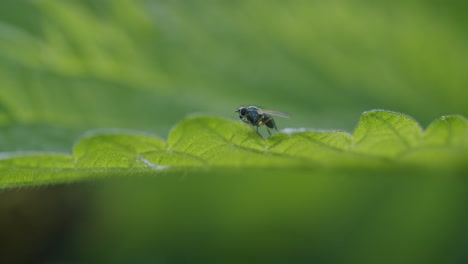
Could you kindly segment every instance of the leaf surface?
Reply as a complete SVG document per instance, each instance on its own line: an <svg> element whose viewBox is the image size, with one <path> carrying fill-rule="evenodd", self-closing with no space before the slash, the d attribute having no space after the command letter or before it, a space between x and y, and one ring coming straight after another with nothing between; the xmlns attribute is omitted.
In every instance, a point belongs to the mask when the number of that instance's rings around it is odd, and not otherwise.
<svg viewBox="0 0 468 264"><path fill-rule="evenodd" d="M323 169L376 169L381 171L401 167L447 168L459 170L466 170L468 162L468 121L460 116L445 116L433 122L425 132L418 123L408 116L388 111L377 110L363 113L353 135L343 131L305 131L289 133L278 133L265 140L250 127L242 123L215 117L196 116L185 119L173 128L166 142L159 137L146 134L124 131L105 131L89 132L78 140L73 149L72 155L48 153L2 153L0 161L1 187L33 185L64 182L90 178L99 178L103 175L127 175L145 171L183 168L187 170L198 168L208 169L213 167L226 168L263 168L267 171L282 168Z"/></svg>

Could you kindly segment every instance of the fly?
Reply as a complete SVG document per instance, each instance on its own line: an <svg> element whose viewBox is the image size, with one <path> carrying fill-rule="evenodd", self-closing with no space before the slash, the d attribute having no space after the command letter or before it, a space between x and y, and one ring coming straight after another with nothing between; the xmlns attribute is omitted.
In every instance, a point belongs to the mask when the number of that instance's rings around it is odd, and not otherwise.
<svg viewBox="0 0 468 264"><path fill-rule="evenodd" d="M266 125L268 133L271 135L270 128L278 131L276 124L272 116L289 117L290 114L278 111L264 110L258 107L254 106L249 106L247 107L241 107L235 111L239 114L239 118L244 122L253 126L256 127L256 130L259 135L258 128L263 125Z"/></svg>

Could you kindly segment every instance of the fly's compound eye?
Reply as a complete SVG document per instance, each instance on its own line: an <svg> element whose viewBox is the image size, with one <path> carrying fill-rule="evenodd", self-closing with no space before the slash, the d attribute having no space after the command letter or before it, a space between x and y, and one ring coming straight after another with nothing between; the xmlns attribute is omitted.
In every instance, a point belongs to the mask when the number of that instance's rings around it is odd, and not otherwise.
<svg viewBox="0 0 468 264"><path fill-rule="evenodd" d="M241 108L240 111L240 115L244 116L247 112L247 109L244 107L245 108Z"/></svg>

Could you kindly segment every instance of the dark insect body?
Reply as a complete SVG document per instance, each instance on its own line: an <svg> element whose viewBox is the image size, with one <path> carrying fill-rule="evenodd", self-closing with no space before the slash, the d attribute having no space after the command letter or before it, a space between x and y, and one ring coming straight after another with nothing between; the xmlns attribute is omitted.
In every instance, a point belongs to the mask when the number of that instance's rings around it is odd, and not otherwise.
<svg viewBox="0 0 468 264"><path fill-rule="evenodd" d="M249 106L247 107L241 107L235 111L239 114L239 118L244 122L253 126L256 127L256 130L259 135L258 128L263 125L266 125L268 133L271 135L270 128L278 131L276 124L272 116L273 115L284 117L289 117L290 115L286 113L276 111L264 110L255 106Z"/></svg>

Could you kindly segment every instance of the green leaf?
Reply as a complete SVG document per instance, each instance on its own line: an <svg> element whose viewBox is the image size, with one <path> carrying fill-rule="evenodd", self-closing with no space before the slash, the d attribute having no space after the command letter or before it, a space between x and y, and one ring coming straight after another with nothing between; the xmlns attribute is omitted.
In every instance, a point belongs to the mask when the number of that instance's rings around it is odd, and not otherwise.
<svg viewBox="0 0 468 264"><path fill-rule="evenodd" d="M71 155L61 154L33 154L29 153L25 154L17 153L1 153L0 158L0 185L2 188L27 186L32 184L36 185L48 183L52 183L70 181L76 177L71 174L76 174L74 171L73 157Z"/></svg>
<svg viewBox="0 0 468 264"><path fill-rule="evenodd" d="M445 146L450 147L464 148L468 147L468 121L464 117L456 115L451 116L445 116L433 122L428 128L424 136L424 144L427 146Z"/></svg>
<svg viewBox="0 0 468 264"><path fill-rule="evenodd" d="M415 148L402 156L400 160L406 163L413 164L417 164L420 166L437 167L441 167L457 169L462 168L468 168L468 122L463 116L445 116L436 120L429 126L424 135L423 140L423 145L419 148Z"/></svg>
<svg viewBox="0 0 468 264"><path fill-rule="evenodd" d="M75 163L78 168L123 168L146 167L140 155L165 150L167 144L161 139L153 136L132 134L121 134L114 132L111 134L92 134L81 139L75 146L73 151L73 155L75 159Z"/></svg>
<svg viewBox="0 0 468 264"><path fill-rule="evenodd" d="M301 159L305 164L316 166L325 166L338 167L362 164L365 159L363 156L351 151L352 145L352 137L349 133L342 131L321 132L317 131L312 131L308 132L301 132L289 134L277 134L271 137L268 141L269 146L267 151L281 155L286 155L297 159Z"/></svg>
<svg viewBox="0 0 468 264"><path fill-rule="evenodd" d="M60 154L31 154L9 153L1 153L4 154L0 156L0 168L42 168L46 169L55 168L74 168L73 159L72 155Z"/></svg>
<svg viewBox="0 0 468 264"><path fill-rule="evenodd" d="M365 154L389 158L394 158L406 151L420 145L422 140L422 129L416 121L405 115L393 112L378 110L365 112L361 117L358 125L353 134L354 151Z"/></svg>
<svg viewBox="0 0 468 264"><path fill-rule="evenodd" d="M289 128L285 133L278 133L265 140L246 124L215 117L204 117L200 116L187 118L173 128L167 141L152 135L118 130L89 132L77 141L73 149L73 155L53 154L13 154L5 153L0 161L1 187L56 183L88 178L98 178L104 175L126 175L146 171L152 172L167 169L185 168L187 170L198 168L209 169L215 167L226 168L262 168L268 170L283 168L321 169L326 168L338 170L345 169L365 170L370 168L383 171L393 168L405 167L466 169L468 149L468 122L462 116L452 116L444 117L432 123L425 133L415 120L407 116L393 112L378 110L363 113L353 135L343 131L303 131L295 132Z"/></svg>
<svg viewBox="0 0 468 264"><path fill-rule="evenodd" d="M297 161L286 156L278 155L266 151L267 143L252 129L245 125L238 122L233 122L225 119L212 117L193 117L185 120L175 127L171 132L168 141L168 152L160 155L166 155L184 157L184 162L193 164L191 161L195 160L204 161L198 165L204 164L214 166L258 167L277 166L285 166L297 163ZM155 162L153 158L147 157L151 162ZM160 164L163 165L178 165L176 164Z"/></svg>

